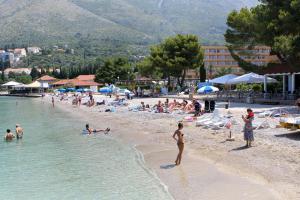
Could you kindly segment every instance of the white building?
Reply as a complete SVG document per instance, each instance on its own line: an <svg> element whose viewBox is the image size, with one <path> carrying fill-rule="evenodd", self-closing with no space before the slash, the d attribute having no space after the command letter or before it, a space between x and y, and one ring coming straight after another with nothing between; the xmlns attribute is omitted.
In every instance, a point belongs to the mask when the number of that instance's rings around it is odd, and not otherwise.
<svg viewBox="0 0 300 200"><path fill-rule="evenodd" d="M27 53L25 48L18 48L14 49L14 56L17 57L22 58L27 56Z"/></svg>
<svg viewBox="0 0 300 200"><path fill-rule="evenodd" d="M8 68L4 70L4 74L7 78L9 74L10 73L19 74L23 74L21 73L28 75L30 75L32 69L30 68Z"/></svg>
<svg viewBox="0 0 300 200"><path fill-rule="evenodd" d="M28 53L31 54L37 54L41 52L41 48L39 47L28 47L27 50Z"/></svg>

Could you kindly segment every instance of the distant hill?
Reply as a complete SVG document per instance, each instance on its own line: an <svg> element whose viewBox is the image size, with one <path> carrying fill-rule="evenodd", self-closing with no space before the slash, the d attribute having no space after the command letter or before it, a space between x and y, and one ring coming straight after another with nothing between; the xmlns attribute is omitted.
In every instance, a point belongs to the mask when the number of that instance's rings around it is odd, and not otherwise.
<svg viewBox="0 0 300 200"><path fill-rule="evenodd" d="M101 44L112 44L116 46L119 44L142 45L146 45L160 41L167 36L179 33L191 33L199 35L204 43L224 43L223 34L226 29L226 19L227 15L231 10L240 8L246 6L252 6L257 4L257 0L0 0L0 45L12 43L19 44L44 45L62 43L76 43L84 38L90 38L93 42Z"/></svg>

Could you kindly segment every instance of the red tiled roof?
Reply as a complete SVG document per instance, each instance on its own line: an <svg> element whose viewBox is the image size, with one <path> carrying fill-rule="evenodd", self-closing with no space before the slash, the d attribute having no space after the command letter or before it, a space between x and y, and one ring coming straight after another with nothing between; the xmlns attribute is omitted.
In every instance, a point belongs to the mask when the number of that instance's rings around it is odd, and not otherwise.
<svg viewBox="0 0 300 200"><path fill-rule="evenodd" d="M71 81L67 79L62 79L64 80L60 80L58 81L53 83L53 85L65 85L69 83Z"/></svg>
<svg viewBox="0 0 300 200"><path fill-rule="evenodd" d="M83 81L76 79L65 79L63 80L58 81L52 84L55 85L71 85L80 87L81 86L97 86L101 85L93 81Z"/></svg>
<svg viewBox="0 0 300 200"><path fill-rule="evenodd" d="M77 79L81 81L94 81L95 77L95 75L80 75L75 79Z"/></svg>
<svg viewBox="0 0 300 200"><path fill-rule="evenodd" d="M40 78L36 80L43 81L53 81L58 80L56 78L46 75L44 76L43 76Z"/></svg>
<svg viewBox="0 0 300 200"><path fill-rule="evenodd" d="M101 85L93 81L84 81L73 79L72 81L72 85L77 86L98 86Z"/></svg>

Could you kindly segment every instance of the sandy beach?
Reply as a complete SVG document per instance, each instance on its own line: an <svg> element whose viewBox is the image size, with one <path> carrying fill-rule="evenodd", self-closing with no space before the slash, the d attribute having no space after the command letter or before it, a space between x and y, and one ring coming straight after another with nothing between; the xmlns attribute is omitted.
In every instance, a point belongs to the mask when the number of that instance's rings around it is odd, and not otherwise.
<svg viewBox="0 0 300 200"><path fill-rule="evenodd" d="M81 119L83 128L86 122L90 123L91 127L102 128L111 127L111 136L138 149L143 154L147 167L154 171L166 186L168 190L175 199L244 199L248 200L261 199L300 199L300 190L298 186L300 182L300 133L281 128L274 128L278 121L270 119L271 128L255 130L255 141L252 148L246 149L242 147L246 144L243 140L241 115L245 113L246 108L251 107L256 112L272 108L272 106L259 105L231 104L230 111L238 123L231 129L236 141L226 141L230 131L226 129L216 130L206 129L195 126L195 122L185 122L183 131L186 137L186 143L181 166L175 166L174 161L178 151L175 141L171 137L176 129L178 120L184 116L143 112L130 112L127 107L117 107L115 112L104 112L108 106L98 106L90 107L84 106L76 107L71 104L71 99L65 102L55 98L55 109L62 109L69 115ZM129 101L129 106L137 105L142 101L148 104L154 105L160 99L148 98L146 99L136 99ZM229 112L224 107L224 103L216 103L221 113ZM96 101L104 100L111 101L107 96L95 96ZM43 100L37 99L36 101L42 101L51 102L51 96L47 95ZM266 119L256 119L260 123Z"/></svg>

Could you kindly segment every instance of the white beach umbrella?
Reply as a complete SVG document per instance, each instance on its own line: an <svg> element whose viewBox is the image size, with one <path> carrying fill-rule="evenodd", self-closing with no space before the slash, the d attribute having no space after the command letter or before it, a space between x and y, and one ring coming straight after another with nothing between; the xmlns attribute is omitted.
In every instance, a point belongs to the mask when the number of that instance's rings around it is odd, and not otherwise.
<svg viewBox="0 0 300 200"><path fill-rule="evenodd" d="M208 82L212 83L221 84L225 85L228 84L229 81L233 79L239 77L236 75L232 74L228 74L211 80Z"/></svg>
<svg viewBox="0 0 300 200"><path fill-rule="evenodd" d="M240 76L228 81L228 84L233 84L250 83L264 83L265 78L264 76L253 73L250 73ZM273 78L267 77L267 82L270 83L275 83L278 81L274 79Z"/></svg>
<svg viewBox="0 0 300 200"><path fill-rule="evenodd" d="M6 83L1 86L7 87L11 87L23 84L21 83L19 83L14 81L10 81Z"/></svg>

